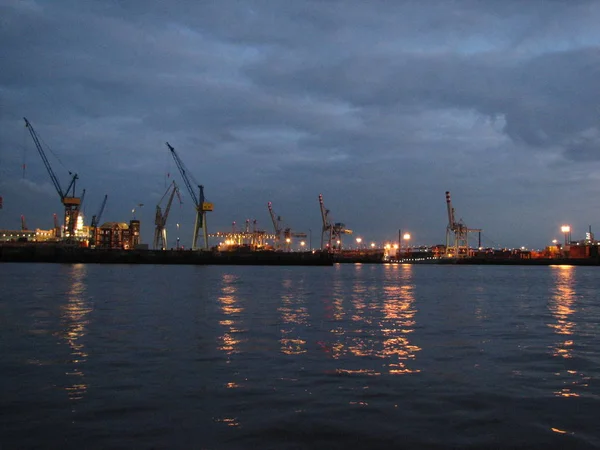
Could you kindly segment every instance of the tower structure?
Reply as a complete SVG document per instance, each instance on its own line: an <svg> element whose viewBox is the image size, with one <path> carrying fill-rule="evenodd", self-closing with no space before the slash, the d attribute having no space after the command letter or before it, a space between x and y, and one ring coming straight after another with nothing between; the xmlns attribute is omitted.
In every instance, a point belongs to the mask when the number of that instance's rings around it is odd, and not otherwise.
<svg viewBox="0 0 600 450"><path fill-rule="evenodd" d="M469 229L466 224L463 223L462 219L457 221L455 217L455 211L451 201L450 191L446 191L446 198L448 218L448 224L446 230L446 251L445 256L451 258L465 258L469 256L468 232L481 232L481 229Z"/></svg>

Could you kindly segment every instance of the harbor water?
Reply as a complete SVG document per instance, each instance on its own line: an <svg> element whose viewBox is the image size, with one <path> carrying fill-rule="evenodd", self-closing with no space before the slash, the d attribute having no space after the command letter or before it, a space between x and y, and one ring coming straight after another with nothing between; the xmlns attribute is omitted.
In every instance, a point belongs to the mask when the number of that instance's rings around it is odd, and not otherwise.
<svg viewBox="0 0 600 450"><path fill-rule="evenodd" d="M329 267L107 265L3 263L0 272L0 448L191 448L198 449L475 448L600 448L600 314L599 267L581 267L365 265L340 264Z"/></svg>

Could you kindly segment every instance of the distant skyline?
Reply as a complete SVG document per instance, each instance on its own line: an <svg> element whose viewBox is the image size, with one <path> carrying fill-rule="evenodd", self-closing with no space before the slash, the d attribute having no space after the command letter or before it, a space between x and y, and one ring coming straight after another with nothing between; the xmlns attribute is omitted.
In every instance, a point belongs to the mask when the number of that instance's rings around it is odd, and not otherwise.
<svg viewBox="0 0 600 450"><path fill-rule="evenodd" d="M443 244L447 222L445 191L451 192L457 216L472 228L483 228L483 246L542 248L561 236L560 226L569 223L573 239L582 239L589 227L600 234L600 2L579 0L484 0L404 2L340 0L155 1L0 0L0 194L3 198L0 227L18 229L23 214L30 228L51 228L53 212L62 217L61 203L23 122L25 116L51 150L47 155L64 188L69 182L68 171L79 173L78 190L87 189L84 210L87 224L109 194L102 221L130 221L133 210L142 223L142 241L152 243L155 207L173 178L180 185L184 205L174 205L167 225L173 247L179 222L181 243L189 247L194 219L193 205L165 143L173 145L195 179L204 185L207 199L215 205L208 217L208 232L229 231L232 223L256 219L260 228L271 231L267 202L296 231L312 232L313 247L319 245L321 225L318 196L321 192L334 222L342 222L366 243L396 240L399 228L412 234L411 244Z"/></svg>

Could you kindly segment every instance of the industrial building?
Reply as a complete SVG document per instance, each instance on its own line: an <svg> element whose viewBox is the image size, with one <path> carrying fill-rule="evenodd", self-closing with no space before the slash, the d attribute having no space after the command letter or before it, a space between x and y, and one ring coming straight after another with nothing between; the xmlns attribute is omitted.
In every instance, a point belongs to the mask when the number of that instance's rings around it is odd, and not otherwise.
<svg viewBox="0 0 600 450"><path fill-rule="evenodd" d="M128 223L122 222L106 222L100 226L95 234L95 242L91 242L90 245L96 248L111 249L131 249L139 247L140 241L140 221L134 219Z"/></svg>

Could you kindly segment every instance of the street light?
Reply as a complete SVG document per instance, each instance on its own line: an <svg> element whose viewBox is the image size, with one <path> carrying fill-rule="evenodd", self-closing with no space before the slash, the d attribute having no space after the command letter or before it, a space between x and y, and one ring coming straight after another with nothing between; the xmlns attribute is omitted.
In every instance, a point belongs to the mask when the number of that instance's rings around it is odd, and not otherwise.
<svg viewBox="0 0 600 450"><path fill-rule="evenodd" d="M286 241L288 253L290 250L290 244L291 240L290 238L286 238Z"/></svg>
<svg viewBox="0 0 600 450"><path fill-rule="evenodd" d="M564 234L565 244L566 247L568 245L570 238L570 233L571 229L569 225L565 225L561 226L561 232L565 233Z"/></svg>
<svg viewBox="0 0 600 450"><path fill-rule="evenodd" d="M358 250L360 247L361 241L362 243L362 238L358 237L356 239L357 246Z"/></svg>
<svg viewBox="0 0 600 450"><path fill-rule="evenodd" d="M404 233L404 234L402 237L404 241L407 241L406 244L406 253L408 253L408 240L409 241L411 237L410 233ZM400 254L402 250L402 241L400 244Z"/></svg>
<svg viewBox="0 0 600 450"><path fill-rule="evenodd" d="M371 248L375 248L376 245L373 241L370 245L371 245Z"/></svg>
<svg viewBox="0 0 600 450"><path fill-rule="evenodd" d="M302 251L304 251L305 241L301 241L300 244Z"/></svg>

